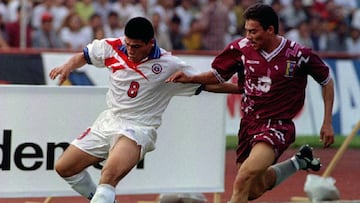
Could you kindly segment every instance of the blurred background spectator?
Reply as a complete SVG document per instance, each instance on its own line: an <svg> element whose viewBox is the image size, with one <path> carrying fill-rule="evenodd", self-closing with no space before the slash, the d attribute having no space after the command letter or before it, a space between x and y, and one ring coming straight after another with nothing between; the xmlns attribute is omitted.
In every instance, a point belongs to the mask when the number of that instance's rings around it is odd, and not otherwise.
<svg viewBox="0 0 360 203"><path fill-rule="evenodd" d="M21 4L20 3L21 0L10 0L7 4L8 13L7 11L8 17L7 22L13 22L18 20L18 11ZM24 18L29 19L32 15L32 1L30 0L25 0L25 4L24 6L26 10L26 12L25 12L27 16Z"/></svg>
<svg viewBox="0 0 360 203"><path fill-rule="evenodd" d="M297 26L288 31L285 35L285 37L289 39L297 42L301 44L310 48L314 48L313 43L311 38L310 29L309 23L305 20L301 22L297 25Z"/></svg>
<svg viewBox="0 0 360 203"><path fill-rule="evenodd" d="M107 22L104 26L105 37L115 38L123 35L124 29L124 24L120 19L117 13L118 12L110 11L108 15Z"/></svg>
<svg viewBox="0 0 360 203"><path fill-rule="evenodd" d="M6 41L0 33L0 48L3 49L9 48L9 47Z"/></svg>
<svg viewBox="0 0 360 203"><path fill-rule="evenodd" d="M112 5L109 0L94 0L93 2L94 12L100 15L104 24L107 24L108 22L108 18L111 11L112 13Z"/></svg>
<svg viewBox="0 0 360 203"><path fill-rule="evenodd" d="M65 18L69 13L70 12L68 7L66 7L66 3L65 5L66 0L53 0L53 4L51 9L51 13L53 16L53 28L55 32L58 32Z"/></svg>
<svg viewBox="0 0 360 203"><path fill-rule="evenodd" d="M285 31L288 31L294 28L298 28L298 27L302 21L303 22L307 20L307 14L306 14L304 5L302 4L302 0L294 0L288 5L284 6L284 8L280 11L279 16L282 20L284 24Z"/></svg>
<svg viewBox="0 0 360 203"><path fill-rule="evenodd" d="M60 28L59 35L60 38L65 45L66 48L74 50L78 50L81 49L89 43L93 38L92 34L93 34L77 13L73 12L71 12L64 20L62 27Z"/></svg>
<svg viewBox="0 0 360 203"><path fill-rule="evenodd" d="M118 13L118 14L120 18L123 22L127 22L133 15L135 12L134 4L130 2L132 1L130 0L116 0L112 5L112 10Z"/></svg>
<svg viewBox="0 0 360 203"><path fill-rule="evenodd" d="M200 23L198 19L194 18L192 22L190 24L190 29L188 33L183 37L182 43L186 50L201 50L202 48L202 39L201 41L202 35Z"/></svg>
<svg viewBox="0 0 360 203"><path fill-rule="evenodd" d="M100 33L103 33L103 36L105 36L103 23L102 19L100 15L96 13L93 13L89 18L87 25L88 26L84 26L85 31L91 34L91 39L99 39L95 37L97 35L98 37Z"/></svg>
<svg viewBox="0 0 360 203"><path fill-rule="evenodd" d="M342 51L345 52L348 50L347 46L346 41L348 34L348 25L344 22L341 22L337 23L333 26L331 26L327 33L328 33L327 38L326 46L326 50L332 52Z"/></svg>
<svg viewBox="0 0 360 203"><path fill-rule="evenodd" d="M82 20L84 22L89 22L91 15L92 17L95 12L95 10L93 5L93 1L91 0L78 0L75 4L75 8L74 6L75 11L79 16Z"/></svg>
<svg viewBox="0 0 360 203"><path fill-rule="evenodd" d="M53 4L53 0L42 0L42 2L40 2L36 5L34 5L32 15L31 22L32 28L36 30L39 29L40 29L42 22L42 15L45 13L51 13L52 11Z"/></svg>
<svg viewBox="0 0 360 203"><path fill-rule="evenodd" d="M157 45L166 50L172 50L172 44L170 40L170 36L169 35L168 30L162 29L161 25L160 27L161 21L161 17L159 13L155 12L154 12L151 17L152 25L153 23L154 32L156 40Z"/></svg>
<svg viewBox="0 0 360 203"><path fill-rule="evenodd" d="M230 24L230 20L228 16L229 9L219 0L208 0L208 2L203 8L201 12L199 20L200 20L200 25L202 33L202 47L207 50L220 50L224 49L225 45L225 41L228 34L228 29Z"/></svg>
<svg viewBox="0 0 360 203"><path fill-rule="evenodd" d="M58 47L44 35L44 29L49 31L48 25L52 24L51 34L55 41L63 44L65 48L75 50L80 49L92 40L102 37L118 37L123 35L123 27L129 18L137 16L144 16L153 21L158 44L166 49L179 50L222 50L225 45L236 38L244 36L244 26L243 11L256 2L263 2L271 5L280 16L279 33L290 39L321 52L329 52L344 51L351 53L360 54L359 44L360 16L359 0L214 0L24 0L0 0L0 28L2 47L20 47L20 26L18 9L22 2L25 2L24 17L19 17L27 21L26 47ZM45 12L52 15L52 21L42 21L42 16ZM38 45L42 43L48 41L48 45Z"/></svg>
<svg viewBox="0 0 360 203"><path fill-rule="evenodd" d="M7 39L6 24L4 18L2 14L0 14L0 33L1 39L4 41L2 42L7 44L7 41L8 37Z"/></svg>
<svg viewBox="0 0 360 203"><path fill-rule="evenodd" d="M98 27L94 29L93 32L93 39L97 39L99 40L105 38L105 32L103 28L104 27Z"/></svg>
<svg viewBox="0 0 360 203"><path fill-rule="evenodd" d="M317 16L310 18L309 26L310 30L309 31L313 47L312 48L316 51L324 51L326 50L327 32L327 26L321 18Z"/></svg>
<svg viewBox="0 0 360 203"><path fill-rule="evenodd" d="M25 39L24 46L28 48L32 47L31 46L31 39L32 29L29 21L30 21L28 17L27 17L22 13L22 9L19 5L16 12L17 16L17 17L15 21L11 21L7 23L6 22L5 31L6 31L7 43L10 47L14 47L19 48L21 44L21 37L20 33L21 29L21 23L25 23ZM26 17L21 17L24 16Z"/></svg>
<svg viewBox="0 0 360 203"><path fill-rule="evenodd" d="M39 28L35 30L32 36L32 47L37 48L49 49L50 48L55 48L57 49L64 48L64 45L57 34L53 28L53 16L50 12L47 12L43 13L40 20L41 20L41 24Z"/></svg>
<svg viewBox="0 0 360 203"><path fill-rule="evenodd" d="M181 22L180 27L180 31L182 34L186 34L189 31L190 25L191 22L197 12L196 8L194 5L192 0L181 0L179 5L175 7L175 14L179 17Z"/></svg>
<svg viewBox="0 0 360 203"><path fill-rule="evenodd" d="M9 15L7 5L2 1L0 1L0 16L2 17L2 21L5 22L5 21L9 21L8 19Z"/></svg>
<svg viewBox="0 0 360 203"><path fill-rule="evenodd" d="M347 52L351 54L358 54L360 51L360 29L356 27L352 27L350 31L350 36L348 36L346 40L347 48Z"/></svg>
<svg viewBox="0 0 360 203"><path fill-rule="evenodd" d="M68 15L70 12L76 12L75 10L75 6L78 1L79 0L64 0L64 4L68 11Z"/></svg>
<svg viewBox="0 0 360 203"><path fill-rule="evenodd" d="M178 50L182 50L185 48L183 42L184 36L181 32L180 30L181 24L181 20L175 13L169 23L169 32L170 40L172 44L173 49ZM199 44L201 40L202 39L198 39ZM191 26L190 28L190 33L191 31Z"/></svg>
<svg viewBox="0 0 360 203"><path fill-rule="evenodd" d="M174 10L176 3L175 5L175 0L157 0L157 4L153 7L153 12L157 12L160 13L162 21L167 25L168 25L170 21L175 14Z"/></svg>
<svg viewBox="0 0 360 203"><path fill-rule="evenodd" d="M150 15L152 14L151 11L150 6L148 2L148 0L139 0L135 2L138 2L134 4L134 11L133 16L141 16L145 17Z"/></svg>
<svg viewBox="0 0 360 203"><path fill-rule="evenodd" d="M2 49L7 48L10 46L7 44L7 40L5 26L3 15L3 14L0 13L0 48Z"/></svg>

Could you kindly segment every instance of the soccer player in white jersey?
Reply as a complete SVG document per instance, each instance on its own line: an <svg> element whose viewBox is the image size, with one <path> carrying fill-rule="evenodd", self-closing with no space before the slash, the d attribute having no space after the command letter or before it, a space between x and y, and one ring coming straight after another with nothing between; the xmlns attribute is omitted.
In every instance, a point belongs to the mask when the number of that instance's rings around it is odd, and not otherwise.
<svg viewBox="0 0 360 203"><path fill-rule="evenodd" d="M322 87L324 110L322 126L320 130L320 138L325 148L334 143L334 133L332 125L332 111L334 96L333 81L328 67L312 50L278 35L279 27L279 18L271 6L259 3L251 6L244 12L246 37L237 39L230 43L213 61L211 71L195 75L187 76L186 73L177 72L166 81L171 82L213 84L220 83L228 80L238 72L239 84L244 90L241 106L242 117L238 137L237 159L238 171L233 184L233 191L230 203L246 203L263 195L266 191L271 189L299 170L306 170L311 169L315 171L320 170L320 161L313 157L312 150L308 145L303 145L293 157L283 162L275 164L280 156L295 140L295 126L292 120L302 109L304 102L308 76L312 77Z"/></svg>
<svg viewBox="0 0 360 203"><path fill-rule="evenodd" d="M95 40L84 48L83 52L76 54L62 65L51 70L49 77L53 79L59 77L59 84L63 83L72 71L88 63L98 67L103 67L111 70L110 81L110 86L106 97L108 108L100 114L92 126L70 144L57 161L55 166L57 173L67 181L73 189L94 203L113 203L115 199L115 187L144 156L148 152L154 150L157 134L157 129L161 123L161 117L172 97L176 95L192 96L198 93L203 89L207 91L223 93L240 93L238 86L230 83L219 85L177 84L166 83L165 80L176 71L181 70L189 74L194 74L198 71L170 53L157 46L152 25L150 21L142 17L137 17L127 21L124 37ZM103 161L106 160L101 172L101 177L98 185L94 183L85 168Z"/></svg>

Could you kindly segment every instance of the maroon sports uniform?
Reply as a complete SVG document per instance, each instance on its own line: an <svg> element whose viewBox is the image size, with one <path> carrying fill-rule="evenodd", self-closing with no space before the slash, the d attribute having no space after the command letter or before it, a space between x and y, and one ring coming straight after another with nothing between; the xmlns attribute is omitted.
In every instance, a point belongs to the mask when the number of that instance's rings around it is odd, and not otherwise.
<svg viewBox="0 0 360 203"><path fill-rule="evenodd" d="M301 109L304 103L307 80L308 75L312 76L320 85L325 85L330 81L331 77L329 73L329 69L318 56L309 49L304 47L297 43L282 38L280 45L271 53L267 53L264 51L256 51L245 37L234 41L227 46L215 59L212 64L216 77L221 81L225 81L229 79L236 73L238 73L239 80L244 89L244 95L241 108L242 116L239 133L238 157L237 161L242 162L247 157L252 145L256 142L262 141L274 146L277 159L289 145L295 141L295 128L292 120Z"/></svg>

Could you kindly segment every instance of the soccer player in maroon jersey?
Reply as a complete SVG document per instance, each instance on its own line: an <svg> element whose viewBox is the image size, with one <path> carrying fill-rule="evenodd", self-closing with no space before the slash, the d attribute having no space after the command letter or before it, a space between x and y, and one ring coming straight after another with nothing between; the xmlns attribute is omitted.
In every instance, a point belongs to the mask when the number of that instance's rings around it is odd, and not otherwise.
<svg viewBox="0 0 360 203"><path fill-rule="evenodd" d="M321 166L319 160L313 157L312 150L308 145L303 145L293 157L280 163L275 164L280 156L295 140L295 127L292 120L303 107L308 74L321 86L324 105L324 113L322 126L320 130L320 139L325 147L329 147L334 141L334 133L332 125L332 111L334 96L333 81L330 74L329 69L317 55L309 49L297 43L284 38L278 34L279 21L276 13L271 6L264 4L255 4L247 9L244 14L245 22L246 37L238 39L230 43L213 61L211 71L193 76L189 76L180 71L167 78L167 82L198 83L205 84L221 83L230 79L234 74L238 74L239 85L244 91L241 108L242 116L238 138L237 158L238 172L233 184L233 191L230 203L244 203L259 197L268 190L272 189L298 170L306 170L311 169L317 172Z"/></svg>

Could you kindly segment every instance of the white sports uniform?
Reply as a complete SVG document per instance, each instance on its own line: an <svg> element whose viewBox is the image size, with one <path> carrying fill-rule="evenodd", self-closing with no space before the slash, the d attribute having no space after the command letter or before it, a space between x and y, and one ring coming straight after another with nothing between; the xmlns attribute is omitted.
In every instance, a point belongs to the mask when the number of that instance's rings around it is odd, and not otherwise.
<svg viewBox="0 0 360 203"><path fill-rule="evenodd" d="M155 45L149 56L141 62L137 64L130 62L127 57L126 48L124 44L124 38L107 38L109 39L95 40L84 48L84 53L87 63L95 65L97 67L108 67L113 72L110 76L110 83L106 98L108 109L102 112L90 128L81 136L71 143L86 152L97 157L106 159L109 151L114 145L120 136L125 136L135 141L141 148L141 160L146 153L155 149L155 144L157 137L157 129L161 123L161 117L172 97L176 95L190 96L195 94L201 89L199 84L166 83L165 80L176 71L181 70L188 74L196 74L200 72L188 65L183 61Z"/></svg>

